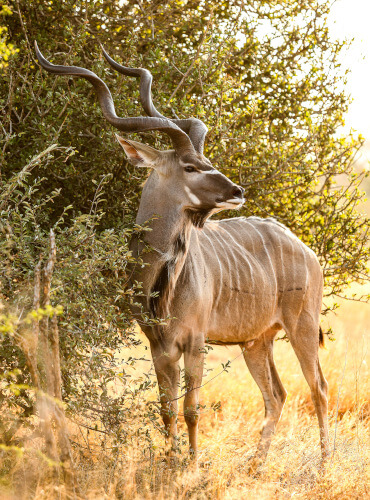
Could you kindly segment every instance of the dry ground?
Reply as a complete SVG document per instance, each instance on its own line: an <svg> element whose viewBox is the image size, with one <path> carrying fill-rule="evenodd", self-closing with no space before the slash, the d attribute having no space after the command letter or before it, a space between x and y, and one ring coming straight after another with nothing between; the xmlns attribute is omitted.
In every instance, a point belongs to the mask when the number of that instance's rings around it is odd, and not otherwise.
<svg viewBox="0 0 370 500"><path fill-rule="evenodd" d="M228 373L223 373L202 388L202 402L208 409L212 402L221 402L221 411L216 413L212 410L205 411L201 418L199 440L201 449L198 472L174 473L171 478L159 470L133 475L131 485L124 494L124 498L229 498L256 498L260 499L281 498L365 498L370 495L368 461L370 454L369 423L370 419L369 346L370 305L346 301L342 305L337 316L332 315L328 321L334 330L336 341L326 341L326 348L321 350L320 355L325 375L329 383L329 408L331 445L335 450L333 457L324 471L320 465L320 455L317 423L309 391L294 353L290 345L283 341L277 341L275 347L275 360L283 382L288 392L288 398L265 466L258 477L252 478L246 474L247 459L254 451L263 418L263 404L261 395L249 373L238 348L216 348L208 355L208 367L214 369L205 377L206 381L222 370L221 363L234 358ZM186 431L182 420L181 430Z"/></svg>
<svg viewBox="0 0 370 500"><path fill-rule="evenodd" d="M320 357L325 375L329 384L329 409L330 437L333 455L324 469L320 464L320 455L318 427L308 388L290 344L280 340L275 343L275 361L282 380L288 392L288 398L265 465L256 478L247 475L247 460L254 452L263 418L263 403L261 395L249 373L238 348L215 347L208 355L201 402L205 407L201 418L199 439L200 449L199 467L196 471L188 466L187 459L186 429L182 416L179 417L182 457L177 466L168 467L163 460L163 436L158 432L152 432L155 448L147 459L142 458L141 450L132 446L120 449L118 459L112 460L101 448L98 434L93 432L81 434L74 424L69 425L72 439L90 450L88 454L74 453L81 492L74 498L103 499L213 499L286 499L290 498L313 499L370 499L369 474L370 442L370 383L369 379L370 349L369 341L370 319L370 305L351 301L342 301L337 313L321 320L324 331L331 325L336 341L326 341L326 348L320 350ZM27 484L27 477L35 477L35 471L43 465L41 458L13 455L12 476L0 485L0 500L13 500L33 498L67 498L62 486L48 485L43 481ZM121 354L134 356L149 355L144 349L146 341L143 335L144 344L134 352ZM214 378L228 360L233 360L228 371ZM147 373L150 362L143 362L137 369ZM211 404L220 402L220 410L215 412L211 408ZM154 390L148 397L155 402L158 396ZM370 213L370 201L361 208ZM370 293L369 285L362 293ZM359 286L355 286L352 291L359 291ZM144 425L138 419L137 426Z"/></svg>
<svg viewBox="0 0 370 500"><path fill-rule="evenodd" d="M238 348L216 348L208 355L207 366L210 370L205 376L205 382L223 370L221 363L234 359L227 373L223 373L204 386L200 401L206 406L200 422L200 457L198 470L190 469L184 457L178 466L168 467L163 460L163 439L159 432L153 436L157 447L150 458L145 461L135 449L122 449L118 460L107 462L97 446L97 439L93 432L84 436L93 451L88 461L76 455L76 462L81 489L78 498L101 499L180 499L184 498L211 499L217 498L228 499L250 498L257 499L288 498L363 499L370 497L368 459L370 454L369 431L370 414L369 399L369 345L370 305L347 301L342 304L337 315L323 321L331 324L337 340L331 342L326 339L326 348L321 350L320 355L324 372L329 384L329 409L331 445L334 450L333 456L324 470L321 466L317 423L308 388L290 344L277 340L275 347L275 358L277 367L288 393L288 398L265 465L255 478L247 474L247 459L254 452L263 416L263 404L261 395L248 371ZM39 483L34 498L65 498L64 489ZM16 491L9 489L0 490L0 498L9 499L30 498L27 488L21 488ZM183 435L182 452L186 458L185 423L180 415L180 431ZM220 402L221 410L215 413L210 407L212 402ZM71 433L74 440L83 440L72 425ZM17 469L31 466L19 457ZM151 398L156 401L158 395L153 391ZM148 364L143 362L143 369L148 370Z"/></svg>

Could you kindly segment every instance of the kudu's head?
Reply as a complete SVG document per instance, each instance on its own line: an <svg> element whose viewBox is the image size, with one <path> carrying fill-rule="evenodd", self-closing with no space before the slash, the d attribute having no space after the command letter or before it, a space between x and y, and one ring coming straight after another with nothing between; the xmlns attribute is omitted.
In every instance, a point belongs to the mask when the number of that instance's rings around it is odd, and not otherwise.
<svg viewBox="0 0 370 500"><path fill-rule="evenodd" d="M208 215L224 209L239 208L244 202L243 194L244 189L236 185L220 172L211 166L210 162L203 154L203 149L207 128L203 122L195 118L183 119L168 119L158 112L152 103L151 92L152 75L148 70L140 68L129 68L116 63L102 47L104 56L111 66L119 72L125 75L140 78L140 100L147 117L137 117L121 118L117 116L111 94L105 83L94 73L86 69L78 67L53 65L44 58L35 41L35 46L37 57L42 67L49 72L58 75L75 76L87 79L93 86L97 94L104 117L116 128L124 132L138 132L156 130L166 133L171 139L174 149L167 151L158 151L151 147L116 135L130 162L136 166L153 168L158 176L158 181L165 186L165 192L187 212L194 215L193 220L198 225L202 224Z"/></svg>

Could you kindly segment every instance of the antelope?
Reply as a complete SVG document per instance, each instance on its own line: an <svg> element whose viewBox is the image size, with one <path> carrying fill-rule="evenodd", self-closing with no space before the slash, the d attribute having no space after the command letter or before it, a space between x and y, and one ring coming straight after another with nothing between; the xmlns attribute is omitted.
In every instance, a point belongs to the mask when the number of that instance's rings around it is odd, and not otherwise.
<svg viewBox="0 0 370 500"><path fill-rule="evenodd" d="M184 355L185 384L184 415L188 430L191 457L197 458L197 435L199 415L199 392L202 381L206 343L240 346L247 365L263 396L265 413L260 440L249 465L252 471L264 462L286 399L286 393L274 364L273 343L278 331L284 330L297 356L310 389L319 424L322 459L329 455L327 412L327 384L319 362L318 349L323 343L323 334L319 324L323 290L322 270L315 254L288 229L272 218L243 217L215 220L209 217L222 210L240 208L244 202L244 190L218 171L202 153L208 127L199 119L169 119L158 112L152 101L151 91L152 75L147 69L125 67L117 63L102 49L107 62L120 73L140 79L140 98L146 117L117 117L109 87L95 74L85 68L53 65L44 58L35 43L36 53L41 66L50 73L85 78L94 86L105 120L122 132L162 131L170 137L174 149L160 151L136 141L116 136L132 165L152 169L143 188L136 221L140 225L149 222L150 231L145 232L144 242L133 239L130 249L138 256L148 244L151 250L141 255L148 265L134 271L134 279L141 282L145 293L142 303L144 310L154 318L167 318L165 323L141 327L149 340L159 388L162 415L169 455L175 455L178 411L178 390L180 378L179 359Z"/></svg>

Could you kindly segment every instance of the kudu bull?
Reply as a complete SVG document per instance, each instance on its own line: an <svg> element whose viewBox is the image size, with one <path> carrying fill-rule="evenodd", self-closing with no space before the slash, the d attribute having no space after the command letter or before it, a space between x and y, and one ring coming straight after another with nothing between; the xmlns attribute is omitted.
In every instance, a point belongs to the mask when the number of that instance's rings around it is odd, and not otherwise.
<svg viewBox="0 0 370 500"><path fill-rule="evenodd" d="M209 220L210 216L222 210L239 208L244 203L243 190L214 168L202 152L207 128L199 119L169 119L160 114L153 105L151 94L152 76L148 70L122 67L103 50L104 55L110 65L120 73L140 79L140 98L147 117L121 118L117 116L109 89L99 77L87 69L53 65L42 56L36 45L37 57L42 67L51 73L85 78L94 86L104 117L115 127L123 132L162 131L171 138L175 150L159 151L135 141L117 137L130 162L136 166L152 168L151 172L144 186L136 222L141 225L150 220L151 232L146 232L145 240L152 250L144 256L149 265L137 272L135 278L143 283L145 295L142 306L154 317L170 317L164 326L142 327L149 340L159 386L163 420L170 450L176 450L177 399L180 375L179 360L184 353L186 389L184 401L184 414L188 429L191 455L196 457L199 410L199 390L202 383L205 344L240 345L247 365L262 393L265 406L265 417L258 447L251 463L252 471L265 459L287 395L273 361L273 342L279 330L284 329L298 358L309 386L319 423L322 455L327 457L329 450L327 416L327 384L320 367L318 348L323 339L319 323L323 285L322 271L315 254L286 228L272 218L242 217L223 220ZM139 255L144 244L133 240L132 250Z"/></svg>

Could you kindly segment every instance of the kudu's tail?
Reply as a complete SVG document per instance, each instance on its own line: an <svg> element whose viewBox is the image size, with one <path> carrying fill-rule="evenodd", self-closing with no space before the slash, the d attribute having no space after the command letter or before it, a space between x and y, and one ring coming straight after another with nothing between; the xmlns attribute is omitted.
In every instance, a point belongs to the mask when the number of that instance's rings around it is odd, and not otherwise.
<svg viewBox="0 0 370 500"><path fill-rule="evenodd" d="M325 346L323 330L322 329L320 325L319 327L319 343L320 347L324 347Z"/></svg>

